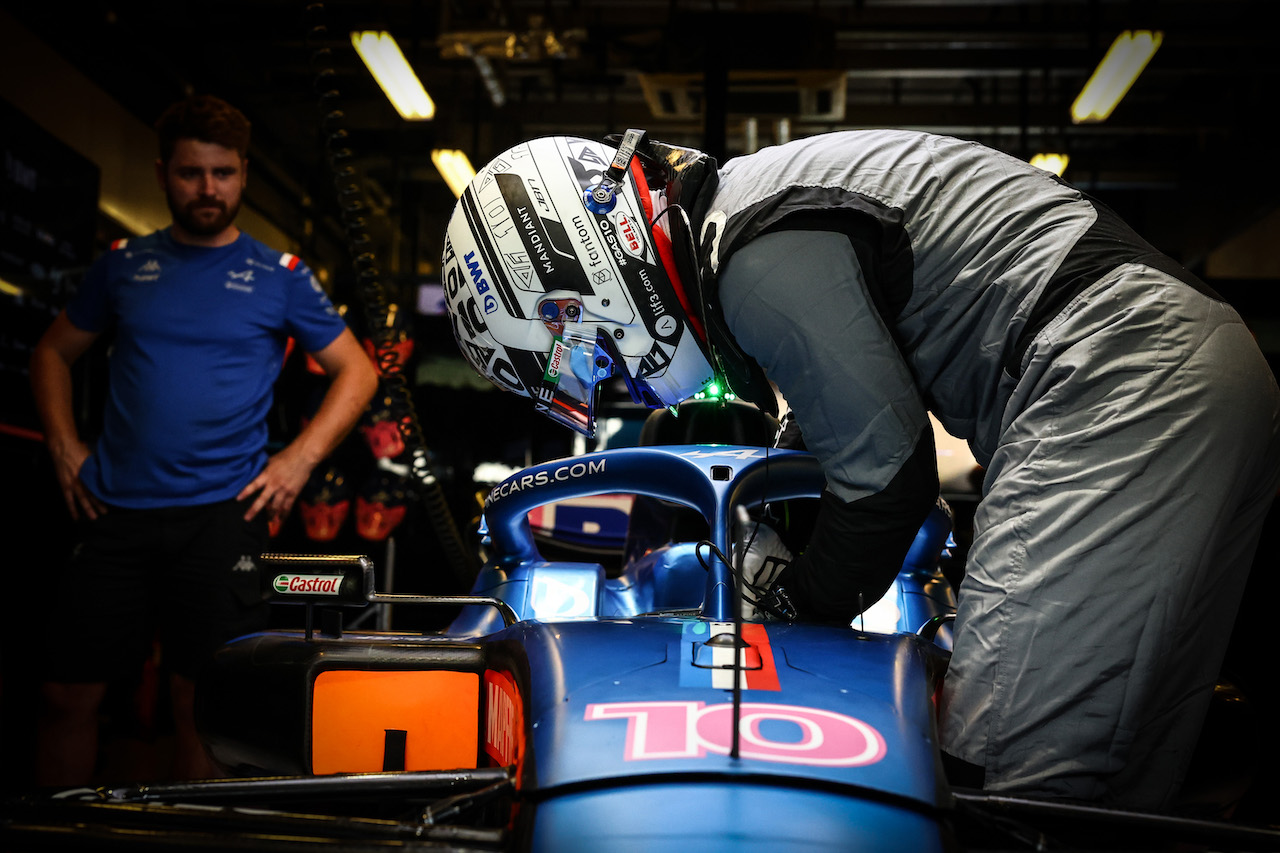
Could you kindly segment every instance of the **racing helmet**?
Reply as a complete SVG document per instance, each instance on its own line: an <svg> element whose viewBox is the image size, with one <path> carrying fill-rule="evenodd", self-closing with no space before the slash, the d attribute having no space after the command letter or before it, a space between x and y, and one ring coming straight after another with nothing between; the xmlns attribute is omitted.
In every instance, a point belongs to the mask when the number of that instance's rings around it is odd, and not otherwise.
<svg viewBox="0 0 1280 853"><path fill-rule="evenodd" d="M553 136L526 141L500 154L479 171L456 204L446 232L442 266L446 305L458 347L475 370L499 387L532 398L538 411L590 437L594 435L596 406L601 383L620 375L634 401L651 408L670 407L700 391L716 378L701 315L696 263L688 218L679 203L682 190L687 201L695 183L715 180L715 161L698 151L649 141L644 132L629 129L618 146L577 137Z"/></svg>

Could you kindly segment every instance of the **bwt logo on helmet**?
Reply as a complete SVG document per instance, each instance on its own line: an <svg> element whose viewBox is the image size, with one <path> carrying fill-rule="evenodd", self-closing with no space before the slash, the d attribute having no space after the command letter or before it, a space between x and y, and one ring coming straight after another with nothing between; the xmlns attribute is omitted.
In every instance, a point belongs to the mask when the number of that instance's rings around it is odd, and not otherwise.
<svg viewBox="0 0 1280 853"><path fill-rule="evenodd" d="M486 314L491 314L497 310L497 302L490 290L490 286L486 279L478 261L474 260L476 252L469 252L463 257L470 273L474 288L478 294L483 296L483 309Z"/></svg>
<svg viewBox="0 0 1280 853"><path fill-rule="evenodd" d="M273 588L277 593L286 594L313 594L338 596L344 576L295 575L282 574L275 577L273 581Z"/></svg>

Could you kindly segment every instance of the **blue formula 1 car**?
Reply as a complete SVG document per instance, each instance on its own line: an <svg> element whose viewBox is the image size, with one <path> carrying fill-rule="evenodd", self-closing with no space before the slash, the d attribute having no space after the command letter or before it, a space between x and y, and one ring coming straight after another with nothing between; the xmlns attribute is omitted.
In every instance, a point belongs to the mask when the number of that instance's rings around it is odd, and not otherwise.
<svg viewBox="0 0 1280 853"><path fill-rule="evenodd" d="M10 849L529 850L940 851L944 850L1163 849L1211 838L1216 849L1276 849L1280 835L1266 830L994 796L950 787L942 772L935 734L935 700L949 660L952 590L937 566L951 527L943 505L927 520L892 590L849 628L762 620L753 605L759 570L803 536L825 482L814 458L804 453L737 446L683 445L612 450L537 465L508 478L488 493L482 527L484 565L469 597L414 596L376 592L372 565L362 557L265 556L273 597L306 605L306 629L246 635L223 649L200 694L200 725L211 751L234 776L202 782L112 788L24 803L5 828ZM439 633L345 632L333 613L368 605L460 606L456 620ZM588 558L592 542L617 555L616 565ZM549 547L566 542L577 559L547 558Z"/></svg>

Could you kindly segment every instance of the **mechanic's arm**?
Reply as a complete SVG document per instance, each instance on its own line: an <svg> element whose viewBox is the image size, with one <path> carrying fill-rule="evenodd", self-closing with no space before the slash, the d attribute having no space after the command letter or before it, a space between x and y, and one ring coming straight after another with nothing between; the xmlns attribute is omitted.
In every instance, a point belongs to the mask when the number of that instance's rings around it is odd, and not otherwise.
<svg viewBox="0 0 1280 853"><path fill-rule="evenodd" d="M915 450L889 484L880 492L852 501L844 501L829 489L824 492L815 526L806 550L792 562L788 576L788 591L802 619L833 621L846 625L883 596L899 572L918 531L937 500L936 454L931 428L924 429Z"/></svg>
<svg viewBox="0 0 1280 853"><path fill-rule="evenodd" d="M864 275L848 238L837 232L797 230L765 234L735 252L721 272L719 293L728 325L741 347L759 362L794 411L807 448L821 462L828 484L809 545L784 576L801 619L849 623L857 613L877 602L894 580L921 524L937 500L938 488L932 431L921 395L892 335L873 304Z"/></svg>
<svg viewBox="0 0 1280 853"><path fill-rule="evenodd" d="M376 371L365 352L349 329L345 329L333 342L312 355L328 376L330 384L315 415L295 439L270 458L262 472L242 490L236 499L244 500L257 493L245 516L248 521L265 509L271 518L282 518L288 513L314 468L338 446L354 426L374 395L378 382Z"/></svg>
<svg viewBox="0 0 1280 853"><path fill-rule="evenodd" d="M46 444L52 457L56 476L65 501L73 518L78 519L81 511L92 520L107 510L105 506L85 488L78 475L91 451L78 433L74 420L72 366L97 339L98 333L83 330L75 326L63 311L55 319L34 348L30 364L30 378L37 411L43 426Z"/></svg>

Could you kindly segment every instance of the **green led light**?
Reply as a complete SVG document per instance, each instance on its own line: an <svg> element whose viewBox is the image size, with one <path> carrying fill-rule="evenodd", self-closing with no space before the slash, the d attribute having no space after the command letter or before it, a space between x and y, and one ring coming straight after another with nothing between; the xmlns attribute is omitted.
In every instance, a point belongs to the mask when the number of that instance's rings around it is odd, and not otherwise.
<svg viewBox="0 0 1280 853"><path fill-rule="evenodd" d="M716 381L713 381L706 386L701 390L692 395L689 399L694 400L719 400L732 401L736 399L736 395Z"/></svg>

